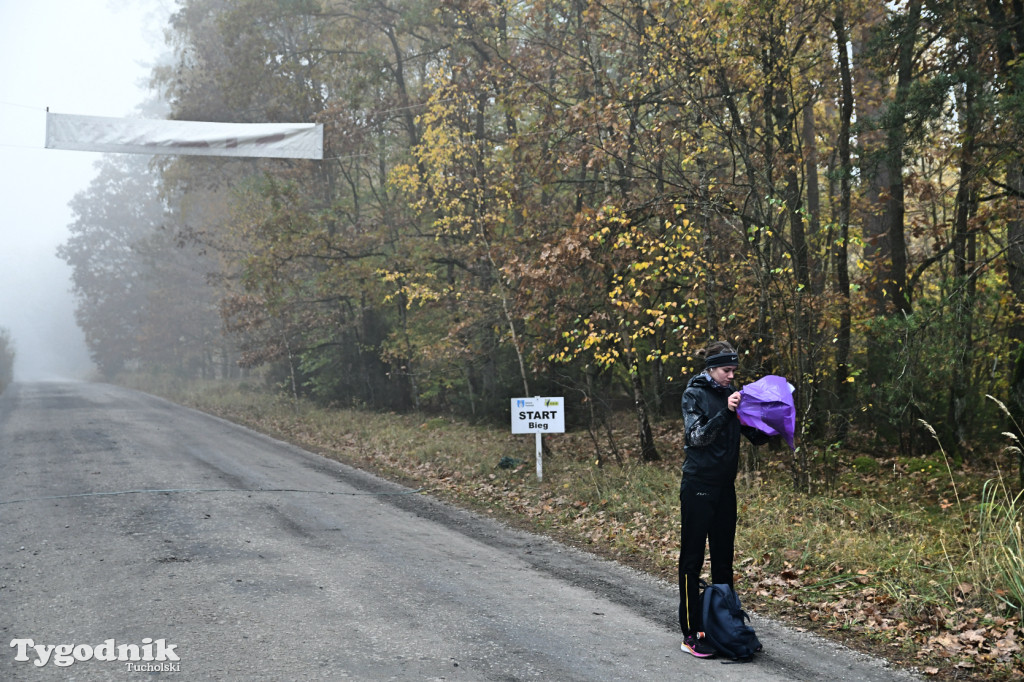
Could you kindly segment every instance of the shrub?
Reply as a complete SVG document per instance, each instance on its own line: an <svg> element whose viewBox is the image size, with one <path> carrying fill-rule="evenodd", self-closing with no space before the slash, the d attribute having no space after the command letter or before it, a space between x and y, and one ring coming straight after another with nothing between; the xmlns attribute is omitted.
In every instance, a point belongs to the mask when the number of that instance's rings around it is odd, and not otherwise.
<svg viewBox="0 0 1024 682"><path fill-rule="evenodd" d="M945 466L942 461L933 457L920 457L906 460L906 465L908 472L915 473L936 474L941 472L945 472Z"/></svg>
<svg viewBox="0 0 1024 682"><path fill-rule="evenodd" d="M874 474L878 472L880 468L880 466L875 458L868 456L860 456L852 461L852 468L859 473L866 474Z"/></svg>
<svg viewBox="0 0 1024 682"><path fill-rule="evenodd" d="M13 368L15 356L14 346L8 330L4 328L0 327L0 392L3 392L7 385L13 381Z"/></svg>

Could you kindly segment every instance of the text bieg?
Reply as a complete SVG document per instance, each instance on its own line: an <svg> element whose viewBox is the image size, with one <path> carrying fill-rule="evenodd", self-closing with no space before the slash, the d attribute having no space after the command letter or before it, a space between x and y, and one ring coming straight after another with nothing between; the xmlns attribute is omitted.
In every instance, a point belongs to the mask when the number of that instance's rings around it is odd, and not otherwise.
<svg viewBox="0 0 1024 682"><path fill-rule="evenodd" d="M42 667L51 662L56 666L63 667L69 666L76 662L82 662L91 660L127 662L139 661L152 662L175 662L180 660L176 652L176 644L167 644L165 639L143 638L140 644L117 644L114 639L108 639L96 646L85 644L36 644L33 639L20 638L11 640L10 647L17 649L14 661L25 662L32 661L35 666Z"/></svg>

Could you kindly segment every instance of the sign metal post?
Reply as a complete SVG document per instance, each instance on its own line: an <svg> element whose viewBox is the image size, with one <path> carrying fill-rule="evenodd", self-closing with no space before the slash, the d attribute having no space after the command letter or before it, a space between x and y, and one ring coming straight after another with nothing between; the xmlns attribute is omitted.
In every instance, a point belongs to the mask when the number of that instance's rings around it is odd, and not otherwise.
<svg viewBox="0 0 1024 682"><path fill-rule="evenodd" d="M542 435L539 431L535 435L535 440L536 474L538 481L543 481L543 471L542 452L543 448Z"/></svg>

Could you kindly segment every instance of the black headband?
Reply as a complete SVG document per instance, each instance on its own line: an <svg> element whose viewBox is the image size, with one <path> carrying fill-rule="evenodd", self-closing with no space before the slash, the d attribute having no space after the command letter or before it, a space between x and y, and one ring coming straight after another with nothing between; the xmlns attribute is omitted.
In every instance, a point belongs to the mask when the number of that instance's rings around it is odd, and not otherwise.
<svg viewBox="0 0 1024 682"><path fill-rule="evenodd" d="M723 352L706 358L705 363L705 368L708 369L723 366L733 365L738 366L738 354L734 352Z"/></svg>

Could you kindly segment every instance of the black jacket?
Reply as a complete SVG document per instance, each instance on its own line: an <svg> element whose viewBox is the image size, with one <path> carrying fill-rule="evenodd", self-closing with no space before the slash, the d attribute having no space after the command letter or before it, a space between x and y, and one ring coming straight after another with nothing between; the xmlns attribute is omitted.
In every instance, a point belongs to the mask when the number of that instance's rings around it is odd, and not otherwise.
<svg viewBox="0 0 1024 682"><path fill-rule="evenodd" d="M753 428L741 425L736 414L728 409L727 398L738 389L718 385L704 372L693 377L689 382L682 398L682 409L685 427L685 447L686 457L683 464L683 473L686 480L712 485L728 485L734 482L738 468L740 433L756 445L768 442L768 436Z"/></svg>

